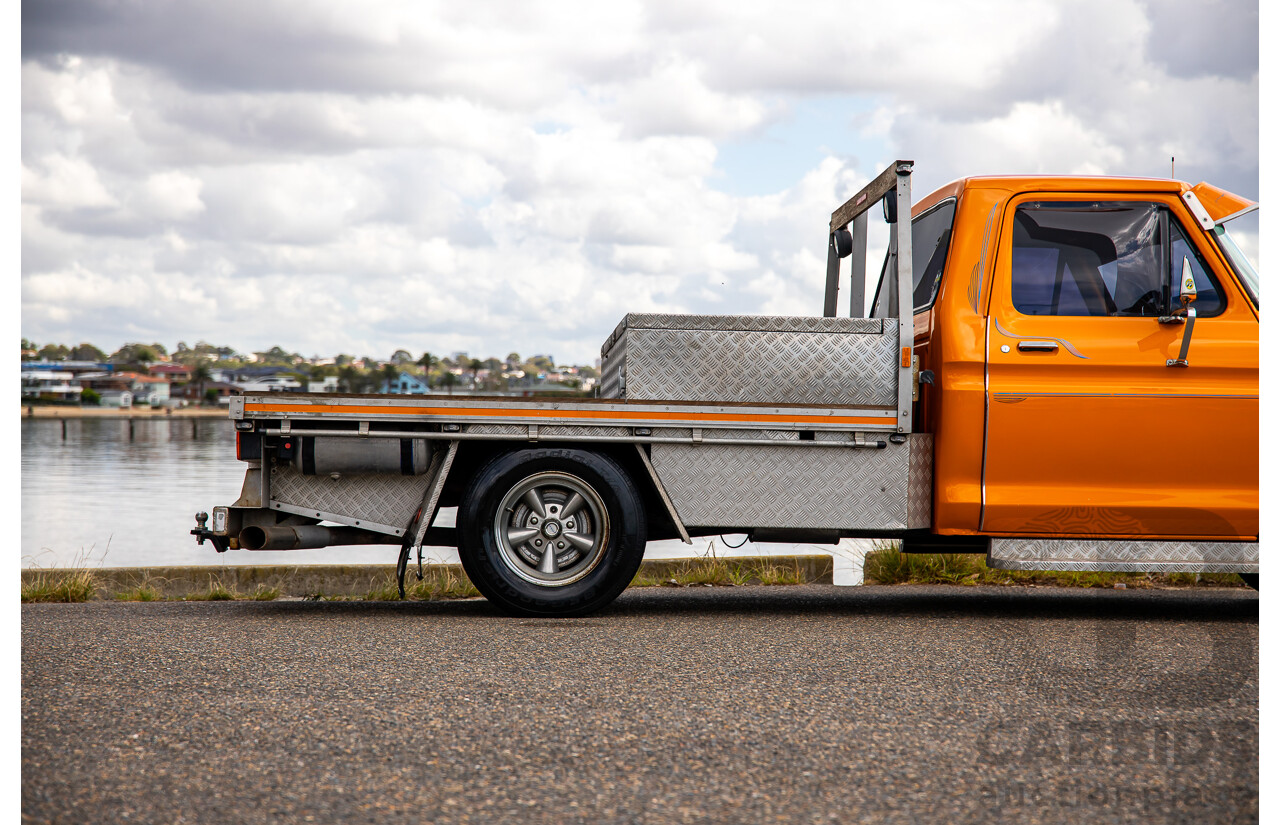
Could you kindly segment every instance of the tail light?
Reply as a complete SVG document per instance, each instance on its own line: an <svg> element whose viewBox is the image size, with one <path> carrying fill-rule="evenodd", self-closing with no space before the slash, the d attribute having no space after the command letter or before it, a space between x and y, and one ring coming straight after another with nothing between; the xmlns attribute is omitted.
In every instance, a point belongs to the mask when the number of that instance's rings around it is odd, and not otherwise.
<svg viewBox="0 0 1280 825"><path fill-rule="evenodd" d="M262 436L256 433L236 431L236 456L238 460L245 461L262 459Z"/></svg>

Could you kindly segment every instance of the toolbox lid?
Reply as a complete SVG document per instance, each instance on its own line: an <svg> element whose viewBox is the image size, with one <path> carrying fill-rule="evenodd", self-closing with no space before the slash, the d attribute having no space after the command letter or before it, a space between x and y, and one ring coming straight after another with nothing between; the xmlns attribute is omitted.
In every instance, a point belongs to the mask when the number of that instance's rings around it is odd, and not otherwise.
<svg viewBox="0 0 1280 825"><path fill-rule="evenodd" d="M740 331L753 332L794 332L840 334L871 334L878 335L883 333L883 318L859 318L803 316L721 315L645 313L627 313L601 347L601 356L605 357L627 329Z"/></svg>

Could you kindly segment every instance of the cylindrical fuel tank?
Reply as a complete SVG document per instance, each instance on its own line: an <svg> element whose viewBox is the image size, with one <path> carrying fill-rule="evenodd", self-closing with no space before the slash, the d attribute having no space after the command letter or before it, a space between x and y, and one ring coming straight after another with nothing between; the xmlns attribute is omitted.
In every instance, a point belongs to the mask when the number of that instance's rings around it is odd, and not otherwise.
<svg viewBox="0 0 1280 825"><path fill-rule="evenodd" d="M420 475L428 470L431 449L426 439L366 438L306 436L298 438L298 448L293 458L293 464L305 475L327 475L333 473L390 473L406 475Z"/></svg>

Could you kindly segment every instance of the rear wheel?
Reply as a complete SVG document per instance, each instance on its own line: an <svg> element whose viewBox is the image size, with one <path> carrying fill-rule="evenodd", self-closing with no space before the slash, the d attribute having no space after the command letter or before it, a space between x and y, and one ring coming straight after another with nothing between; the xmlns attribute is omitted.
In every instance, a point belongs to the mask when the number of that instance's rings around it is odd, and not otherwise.
<svg viewBox="0 0 1280 825"><path fill-rule="evenodd" d="M625 472L610 458L581 450L551 449L515 451L492 460L473 480L459 509L460 555L467 574L483 595L508 614L532 616L569 616L586 614L607 605L631 582L642 560L645 543L644 515L639 494Z"/></svg>

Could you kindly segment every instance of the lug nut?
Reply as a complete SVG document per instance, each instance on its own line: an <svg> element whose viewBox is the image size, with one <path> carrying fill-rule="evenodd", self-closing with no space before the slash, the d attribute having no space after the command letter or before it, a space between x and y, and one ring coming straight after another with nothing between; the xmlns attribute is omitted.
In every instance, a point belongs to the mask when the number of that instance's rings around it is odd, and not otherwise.
<svg viewBox="0 0 1280 825"><path fill-rule="evenodd" d="M562 541L556 543L556 545L558 549L564 549L565 545L566 544Z"/></svg>
<svg viewBox="0 0 1280 825"><path fill-rule="evenodd" d="M538 518L535 516L531 516L528 523L531 525L534 525L538 523Z"/></svg>
<svg viewBox="0 0 1280 825"><path fill-rule="evenodd" d="M541 539L535 539L534 543L536 547L541 547L543 543Z"/></svg>

